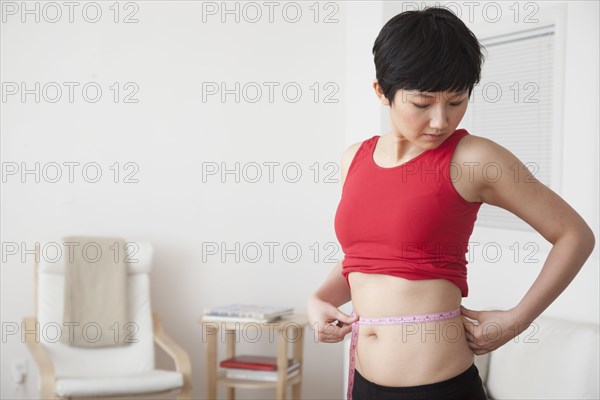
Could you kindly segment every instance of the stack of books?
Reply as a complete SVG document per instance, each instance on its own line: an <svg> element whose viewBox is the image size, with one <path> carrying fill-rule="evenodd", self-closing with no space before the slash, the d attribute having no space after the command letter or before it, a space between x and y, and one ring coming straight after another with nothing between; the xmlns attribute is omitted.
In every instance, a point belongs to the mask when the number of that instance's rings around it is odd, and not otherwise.
<svg viewBox="0 0 600 400"><path fill-rule="evenodd" d="M228 305L204 309L203 321L228 322L251 322L264 323L276 321L282 317L293 313L293 308L288 307L270 306L262 306L243 304L232 304Z"/></svg>
<svg viewBox="0 0 600 400"><path fill-rule="evenodd" d="M226 377L234 379L243 379L265 381L273 382L277 381L278 374L277 367L277 361L276 357L249 355L241 355L221 361L220 366L226 369ZM294 377L300 373L299 363L289 358L288 363L287 378Z"/></svg>

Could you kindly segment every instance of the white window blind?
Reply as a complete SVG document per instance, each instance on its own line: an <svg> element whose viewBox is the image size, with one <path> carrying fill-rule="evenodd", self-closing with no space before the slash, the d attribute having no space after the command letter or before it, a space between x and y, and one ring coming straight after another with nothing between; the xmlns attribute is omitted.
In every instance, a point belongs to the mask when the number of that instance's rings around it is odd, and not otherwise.
<svg viewBox="0 0 600 400"><path fill-rule="evenodd" d="M469 131L475 135L488 138L508 149L527 165L537 179L551 188L557 183L558 165L555 136L558 131L554 117L553 88L555 80L554 25L479 40L487 51L482 73L481 82L475 87L465 120L468 124ZM524 230L531 230L530 226L513 214L499 207L483 204L478 215L478 226ZM501 171L510 174L516 178L516 171Z"/></svg>

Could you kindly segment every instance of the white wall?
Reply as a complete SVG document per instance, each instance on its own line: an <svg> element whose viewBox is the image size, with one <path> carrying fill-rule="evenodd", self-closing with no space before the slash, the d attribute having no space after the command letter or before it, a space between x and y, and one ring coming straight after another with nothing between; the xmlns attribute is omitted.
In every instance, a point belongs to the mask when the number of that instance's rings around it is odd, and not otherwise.
<svg viewBox="0 0 600 400"><path fill-rule="evenodd" d="M204 398L202 331L196 321L205 306L232 301L287 304L304 311L306 296L322 282L331 267L343 256L339 247L331 251L327 243L337 243L332 223L340 192L337 171L323 166L327 162L338 163L344 147L382 131L388 116L373 94L371 83L375 76L371 48L382 25L400 10L397 2L338 2L339 10L321 5L318 24L309 3L301 3L303 16L299 23L287 23L278 7L273 24L266 22L268 9L262 7L263 19L255 24L244 21L221 23L216 16L203 23L201 3L139 3L138 24L114 23L107 3L100 23L87 23L76 13L74 23L20 22L19 16L8 16L1 28L1 82L69 82L98 82L105 92L99 103L88 103L76 92L75 102L20 101L17 95L2 102L1 162L33 163L98 162L104 174L99 184L86 183L79 174L73 183L34 182L30 174L22 184L19 176L8 176L1 192L2 243L25 243L30 250L36 241L77 233L122 236L133 240L149 240L157 246L152 286L153 308L160 312L169 333L189 351L193 362L194 398ZM598 75L598 3L575 2L567 4L563 173L563 197L598 231ZM468 308L509 307L517 303L542 267L538 264L518 265L509 261L489 264L476 255L469 273L470 295L465 304ZM305 340L303 398L341 398L343 377L343 345L314 344L309 332ZM2 322L16 322L33 313L33 257L8 256L3 252L0 286ZM561 297L546 312L550 314L598 323L598 251ZM30 398L36 395L36 370L22 342L11 336L2 341L1 398ZM298 82L304 93L298 103L285 102L277 89L274 102L235 102L230 94L224 104L213 97L202 103L202 82L227 82L229 88L235 83L259 82L267 97L265 82ZM225 162L229 169L236 163L299 162L303 178L297 183L288 183L277 168L274 183L267 182L267 167L260 183L234 182L229 174L225 184L213 177L202 183L202 162ZM264 255L254 264L252 247L238 262L230 254L223 263L218 256L203 256L202 244L225 242L228 249L257 242ZM494 241L508 247L513 241L544 243L540 235L476 228L472 241ZM138 84L137 103L112 102L109 86L114 82ZM113 183L110 164L136 162L138 183ZM9 374L13 359L29 359L29 373L25 387L16 388ZM333 92L323 85L331 81L340 88L333 96L337 103L314 102L309 86L318 81L321 95ZM239 343L238 353L275 353L274 345L263 339L259 344ZM284 259L280 249L287 243L302 249L302 258L295 264ZM238 398L269 397L273 392L241 390ZM269 262L267 242L279 243L273 262ZM313 182L313 162L320 162L318 183ZM171 363L161 354L158 365L168 369ZM333 23L321 22L330 13L340 21ZM325 177L333 171L332 183ZM133 10L121 10L121 17ZM293 179L293 169L285 177Z"/></svg>
<svg viewBox="0 0 600 400"><path fill-rule="evenodd" d="M255 24L229 15L226 23L221 23L218 15L202 22L202 2L138 2L137 24L114 23L110 3L102 3L103 18L96 24L86 22L77 8L73 25L66 20L52 24L29 16L25 23L7 13L2 35L2 82L43 82L99 82L105 94L96 104L82 100L79 90L73 104L66 101L36 103L30 95L23 104L16 95L2 103L2 162L32 163L98 162L104 175L98 184L87 183L77 174L74 182L36 183L30 175L23 184L17 176L9 176L2 189L2 243L25 243L30 250L35 242L68 234L115 235L132 240L146 240L155 244L156 256L152 278L152 301L172 337L188 350L192 358L194 398L204 397L204 380L202 330L197 320L206 306L232 302L267 303L292 306L303 313L308 293L313 292L340 257L332 222L340 191L336 166L344 147L345 65L346 26L344 4L320 5L317 21L310 3L301 3L302 16L297 23L286 22L282 16L283 2L275 10L273 23L268 22L268 8L261 6L262 19ZM341 347L314 344L309 334L305 340L303 398L334 398L341 384ZM17 255L7 257L1 268L2 322L17 322L33 313L33 257L29 255L23 263ZM36 394L36 370L21 339L11 336L2 342L1 398L33 398ZM216 95L202 102L202 82L226 82L230 89L237 83L257 82L264 92L262 101L236 103L231 94L223 104ZM223 184L217 176L202 182L202 164L206 162L225 163L230 170L236 162L261 164L263 177L257 184L242 180L237 184L231 174ZM109 86L114 82L138 84L137 103L113 103ZM227 249L251 244L237 262L231 253L223 263L218 255L203 256L202 244L224 242ZM113 183L110 164L136 162L138 183ZM13 359L29 359L29 374L25 387L18 388L12 383L10 367ZM255 345L239 343L238 353L275 354L276 346L265 338ZM282 99L282 85L296 82L304 92L296 104ZM239 398L273 397L274 391L239 390ZM297 170L291 168L282 176L282 165L295 162L300 166L301 180L291 184ZM274 103L269 103L266 82L278 82ZM269 183L266 162L279 162L273 183ZM303 252L297 263L284 258L282 247L290 244L288 256L294 259L296 247ZM277 242L274 259L270 261L267 242ZM264 254L256 263L251 260L255 255L253 241ZM158 366L169 369L171 362L161 354ZM318 83L319 98L314 99L314 83ZM255 10L247 9L247 19L253 18ZM286 17L294 19L294 9L290 8ZM121 17L134 9L121 9ZM247 170L249 181L256 170ZM323 23L327 16L338 20Z"/></svg>

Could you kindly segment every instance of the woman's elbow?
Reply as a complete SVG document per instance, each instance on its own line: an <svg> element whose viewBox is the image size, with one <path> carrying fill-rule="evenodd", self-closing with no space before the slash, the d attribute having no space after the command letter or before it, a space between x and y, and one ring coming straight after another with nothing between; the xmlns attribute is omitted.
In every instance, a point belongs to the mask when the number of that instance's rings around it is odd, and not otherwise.
<svg viewBox="0 0 600 400"><path fill-rule="evenodd" d="M596 239L593 230L585 223L584 226L580 231L578 236L579 240L583 247L585 253L589 256L593 252L596 243Z"/></svg>

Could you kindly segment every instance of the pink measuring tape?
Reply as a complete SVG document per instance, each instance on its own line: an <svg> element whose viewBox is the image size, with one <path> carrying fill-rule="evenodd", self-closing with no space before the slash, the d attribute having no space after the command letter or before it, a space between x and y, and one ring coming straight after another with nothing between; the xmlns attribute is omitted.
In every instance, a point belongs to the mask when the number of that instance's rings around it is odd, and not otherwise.
<svg viewBox="0 0 600 400"><path fill-rule="evenodd" d="M355 350L358 337L358 332L359 324L374 325L387 325L409 323L419 323L444 320L454 318L460 315L460 308L451 311L417 315L399 317L377 318L360 318L352 324L351 343L350 349L347 399L352 400L352 390L354 382L355 358ZM354 311L350 314L354 316Z"/></svg>

